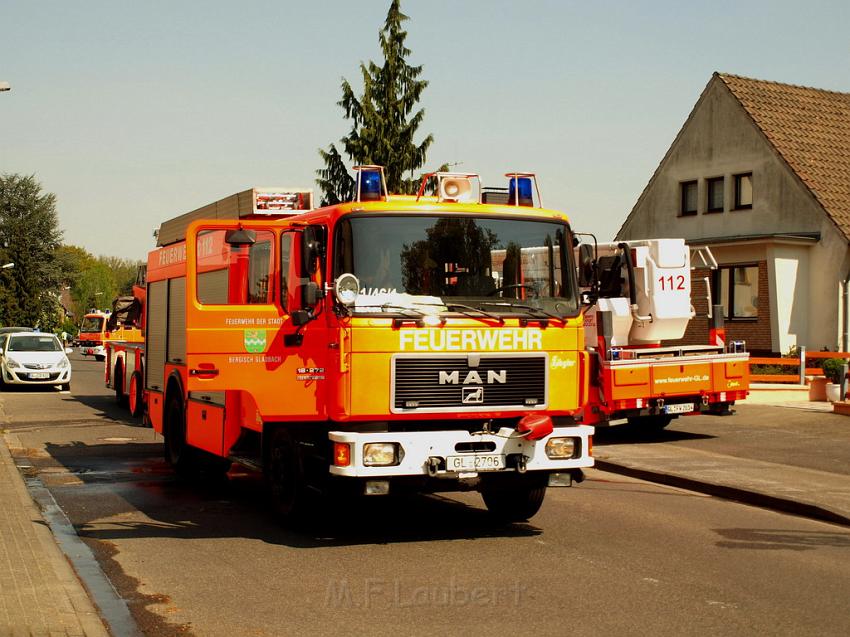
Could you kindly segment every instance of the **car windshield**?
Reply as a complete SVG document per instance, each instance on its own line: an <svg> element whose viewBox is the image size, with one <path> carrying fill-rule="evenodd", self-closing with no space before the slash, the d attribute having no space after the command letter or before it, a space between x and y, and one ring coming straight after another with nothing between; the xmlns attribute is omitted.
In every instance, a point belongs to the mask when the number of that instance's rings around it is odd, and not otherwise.
<svg viewBox="0 0 850 637"><path fill-rule="evenodd" d="M9 340L7 351L24 352L56 352L62 349L58 340L54 335L24 335L20 336L12 335Z"/></svg>
<svg viewBox="0 0 850 637"><path fill-rule="evenodd" d="M80 331L89 333L94 332L100 333L104 322L104 317L85 317L83 321L81 326Z"/></svg>
<svg viewBox="0 0 850 637"><path fill-rule="evenodd" d="M354 216L341 220L335 231L333 277L350 272L359 278L360 289L353 307L354 312L400 312L414 310L427 313L429 305L443 311L505 314L562 317L577 313L579 306L575 283L570 228L565 222L534 219L490 218L467 216L429 216L409 214Z"/></svg>

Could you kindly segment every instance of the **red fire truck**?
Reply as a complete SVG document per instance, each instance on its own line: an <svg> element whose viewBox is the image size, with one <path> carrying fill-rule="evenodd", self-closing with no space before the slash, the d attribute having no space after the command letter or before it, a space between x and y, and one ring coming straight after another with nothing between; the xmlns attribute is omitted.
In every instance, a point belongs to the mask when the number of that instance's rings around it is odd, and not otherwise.
<svg viewBox="0 0 850 637"><path fill-rule="evenodd" d="M437 196L388 195L380 166L357 168L357 197L351 202L312 210L310 191L252 188L161 224L157 248L149 254L146 289L145 388L148 422L164 436L165 457L179 471L225 471L232 460L264 471L276 510L289 519L303 515L318 496L341 492L380 495L409 489L423 491L479 490L489 510L504 520L527 519L538 511L548 486L568 486L583 479L582 469L592 466L592 427L575 422L587 399L589 355L585 350L571 229L566 215L542 208L533 174L509 173L507 188L483 188L477 174L433 173Z"/></svg>
<svg viewBox="0 0 850 637"><path fill-rule="evenodd" d="M142 414L144 403L144 326L146 289L145 284L146 266L142 265L138 269L136 282L133 287L133 295L119 297L113 304L113 310L106 324L106 331L104 344L105 360L105 383L108 388L114 390L117 402L128 405L131 415L135 417Z"/></svg>
<svg viewBox="0 0 850 637"><path fill-rule="evenodd" d="M710 250L704 247L692 251L683 239L651 239L598 245L584 244L579 248L580 280L588 302L585 318L585 340L592 357L589 399L580 418L582 422L600 425L626 421L633 426L651 430L662 429L678 416L704 413L718 415L729 414L732 404L747 397L749 386L748 356L744 342L727 342L723 325L723 306L711 304L710 286L706 280L710 325L707 342L681 344L688 324L697 317L691 298L691 253L701 268L714 269L716 264Z"/></svg>

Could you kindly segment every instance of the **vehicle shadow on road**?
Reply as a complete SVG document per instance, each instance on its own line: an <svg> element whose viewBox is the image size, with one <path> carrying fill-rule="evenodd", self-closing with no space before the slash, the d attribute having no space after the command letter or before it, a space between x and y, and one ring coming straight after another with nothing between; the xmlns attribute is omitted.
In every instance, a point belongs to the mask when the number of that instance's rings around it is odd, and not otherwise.
<svg viewBox="0 0 850 637"><path fill-rule="evenodd" d="M90 408L96 412L93 416L106 418L132 427L145 427L141 416L135 418L130 415L127 407L117 402L114 396L110 395L69 395L63 399L73 402L78 402Z"/></svg>
<svg viewBox="0 0 850 637"><path fill-rule="evenodd" d="M597 427L593 439L595 446L623 444L653 444L692 440L711 439L717 437L707 434L695 433L671 429L656 430L639 428L626 425L615 425L606 427Z"/></svg>
<svg viewBox="0 0 850 637"><path fill-rule="evenodd" d="M850 549L850 533L801 531L791 530L736 528L727 529L713 529L713 531L725 539L716 543L717 547L733 549L805 551L823 547L844 548Z"/></svg>
<svg viewBox="0 0 850 637"><path fill-rule="evenodd" d="M92 445L77 442L72 444L48 444L45 449L53 460L66 469L70 478L64 485L56 474L48 476L60 501L64 491L74 499L96 499L97 505L73 510L71 520L81 537L106 541L133 538L175 537L183 539L240 537L296 548L308 548L500 537L529 537L539 535L542 531L530 523L498 524L485 509L438 495L418 495L331 501L309 522L295 527L281 522L272 515L261 474L235 465L226 476L212 477L201 475L191 478L178 477L162 459L162 444L144 442ZM144 515L144 521L130 519L136 511ZM115 522L116 516L123 516L125 521ZM87 497L80 489L93 491Z"/></svg>

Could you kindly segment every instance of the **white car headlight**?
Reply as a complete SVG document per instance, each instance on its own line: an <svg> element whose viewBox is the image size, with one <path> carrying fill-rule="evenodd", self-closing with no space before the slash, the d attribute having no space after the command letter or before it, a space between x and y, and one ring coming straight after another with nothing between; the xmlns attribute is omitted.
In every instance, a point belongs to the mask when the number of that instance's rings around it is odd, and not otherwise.
<svg viewBox="0 0 850 637"><path fill-rule="evenodd" d="M9 369L13 369L20 368L20 364L16 361L14 359L8 358L6 360L6 367Z"/></svg>
<svg viewBox="0 0 850 637"><path fill-rule="evenodd" d="M63 357L59 362L57 366L58 368L63 369L69 367L70 364L67 358L68 357Z"/></svg>

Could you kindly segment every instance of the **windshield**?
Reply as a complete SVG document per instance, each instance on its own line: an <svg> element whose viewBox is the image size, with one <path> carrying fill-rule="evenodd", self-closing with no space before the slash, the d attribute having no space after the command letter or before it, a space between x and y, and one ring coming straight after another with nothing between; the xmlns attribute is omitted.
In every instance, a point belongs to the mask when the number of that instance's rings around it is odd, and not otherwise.
<svg viewBox="0 0 850 637"><path fill-rule="evenodd" d="M56 337L51 334L38 336L32 335L20 336L12 335L9 340L7 351L28 352L52 352L61 351L61 347Z"/></svg>
<svg viewBox="0 0 850 637"><path fill-rule="evenodd" d="M95 332L99 333L102 329L104 318L102 317L85 317L82 323L80 330L82 332L89 332L87 333Z"/></svg>
<svg viewBox="0 0 850 637"><path fill-rule="evenodd" d="M423 311L429 306L436 306L448 311L457 310L460 305L497 314L535 314L534 309L562 317L578 312L569 226L563 222L460 216L426 216L408 215L354 216L343 219L336 228L334 256L334 277L344 273L353 273L360 280L360 291L353 308L355 312L391 311L408 308Z"/></svg>

